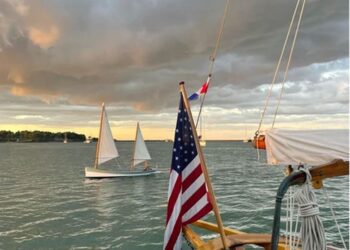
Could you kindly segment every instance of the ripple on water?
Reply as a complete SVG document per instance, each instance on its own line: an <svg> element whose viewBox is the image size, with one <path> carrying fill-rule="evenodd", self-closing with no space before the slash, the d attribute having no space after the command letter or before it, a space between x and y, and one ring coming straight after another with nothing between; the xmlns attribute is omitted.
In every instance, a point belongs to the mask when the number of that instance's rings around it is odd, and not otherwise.
<svg viewBox="0 0 350 250"><path fill-rule="evenodd" d="M157 175L144 178L131 178L92 180L84 179L84 167L92 164L95 153L95 145L72 143L68 144L54 143L32 144L0 144L0 198L0 249L7 249L135 249L161 249L164 231L169 171L172 144L155 142L149 144L150 153L162 172ZM224 225L248 232L270 232L273 216L275 196L279 183L284 178L280 167L268 167L263 163L264 158L263 154L259 163L256 159L256 151L246 144L234 142L209 142L204 150L207 163ZM347 242L349 230L348 177L325 182L331 200ZM327 202L322 193L317 191L317 196L321 205L321 212L329 240L339 242L334 223L327 207ZM127 142L118 142L118 148L123 161L127 162L131 157L131 144ZM206 233L204 238L209 239L218 235ZM210 215L205 218L211 222L215 218ZM188 249L185 242L183 248Z"/></svg>

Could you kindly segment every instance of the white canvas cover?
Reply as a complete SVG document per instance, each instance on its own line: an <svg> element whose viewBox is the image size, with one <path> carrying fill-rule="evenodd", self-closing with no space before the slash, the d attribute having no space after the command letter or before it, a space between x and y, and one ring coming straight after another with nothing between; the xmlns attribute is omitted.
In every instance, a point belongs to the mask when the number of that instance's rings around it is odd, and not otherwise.
<svg viewBox="0 0 350 250"><path fill-rule="evenodd" d="M267 160L268 164L296 165L301 164L318 165L327 163L335 159L349 160L349 130L309 130L297 131L291 130L271 129L266 132L265 142L266 146Z"/></svg>
<svg viewBox="0 0 350 250"><path fill-rule="evenodd" d="M133 166L135 166L145 161L146 160L151 160L151 157L149 153L143 138L139 124L137 124L137 128L135 142L135 149L133 159Z"/></svg>
<svg viewBox="0 0 350 250"><path fill-rule="evenodd" d="M114 142L113 136L111 130L108 120L107 114L103 104L102 111L102 115L100 129L100 135L99 142L98 165L99 165L110 160L119 156L118 151Z"/></svg>

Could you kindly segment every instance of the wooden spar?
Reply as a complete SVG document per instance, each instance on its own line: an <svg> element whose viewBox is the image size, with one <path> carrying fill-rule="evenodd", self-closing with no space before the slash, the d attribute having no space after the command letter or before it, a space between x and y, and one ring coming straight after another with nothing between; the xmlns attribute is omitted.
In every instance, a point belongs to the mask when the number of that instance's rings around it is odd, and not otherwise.
<svg viewBox="0 0 350 250"><path fill-rule="evenodd" d="M219 230L218 225L206 221L200 220L197 221L191 224L192 225L199 228L204 229L205 229L212 232L219 233ZM226 227L224 227L224 231L226 235L247 235L247 233L245 232L230 228ZM191 230L186 230L188 231L183 234L188 235L192 243L192 239L196 239L196 233ZM283 237L282 239L281 237L280 242L278 245L278 250L286 250L285 245ZM251 244L255 244L259 245L259 237L256 238L258 240ZM195 246L198 244L198 241L196 242L197 241L193 242ZM270 242L271 236L272 235L269 235L268 242ZM202 246L201 242L199 246ZM251 239L252 241L253 242L253 239Z"/></svg>
<svg viewBox="0 0 350 250"><path fill-rule="evenodd" d="M339 176L349 175L349 161L345 161L338 159L337 159L326 164L313 167L309 170L312 177L312 185L315 189L319 189L323 186L323 182L322 184L323 179Z"/></svg>
<svg viewBox="0 0 350 250"><path fill-rule="evenodd" d="M104 103L102 103L102 109L100 119L100 123L99 134L98 141L96 145L96 150L95 163L94 168L97 169L98 165L98 159L100 147L101 137L101 133L102 123L104 115L105 107Z"/></svg>
<svg viewBox="0 0 350 250"><path fill-rule="evenodd" d="M193 118L191 112L190 106L187 95L184 85L184 81L179 83L180 87L180 92L182 96L189 118L189 119L194 137L195 144L200 158L201 167L204 175L208 190L211 203L212 203L213 208L216 219L219 229L222 242L224 249L228 249L224 230L223 225L218 206L217 205L213 189L210 180L206 165L203 154L202 149L200 145L196 129Z"/></svg>
<svg viewBox="0 0 350 250"><path fill-rule="evenodd" d="M201 239L199 235L194 232L189 226L184 226L182 230L184 235L191 243L195 248L196 249L197 249L207 244L206 243L206 242Z"/></svg>
<svg viewBox="0 0 350 250"><path fill-rule="evenodd" d="M134 167L134 163L133 165L134 161L134 158L136 149L136 145L138 132L139 126L139 122L137 122L136 134L135 137L134 144L134 148L131 161L130 169L132 170Z"/></svg>

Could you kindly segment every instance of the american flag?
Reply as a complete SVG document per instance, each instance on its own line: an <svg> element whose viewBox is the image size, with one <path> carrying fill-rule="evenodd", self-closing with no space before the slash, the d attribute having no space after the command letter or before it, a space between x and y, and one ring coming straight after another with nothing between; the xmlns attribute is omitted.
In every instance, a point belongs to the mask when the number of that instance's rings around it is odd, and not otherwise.
<svg viewBox="0 0 350 250"><path fill-rule="evenodd" d="M173 149L172 162L169 182L168 197L168 203L166 223L166 228L164 238L164 249L181 249L182 235L181 236L182 227L196 221L208 213L212 210L212 205L210 201L204 176L201 167L200 159L196 147L194 139L193 129L189 120L189 110L186 110L183 98L181 94Z"/></svg>

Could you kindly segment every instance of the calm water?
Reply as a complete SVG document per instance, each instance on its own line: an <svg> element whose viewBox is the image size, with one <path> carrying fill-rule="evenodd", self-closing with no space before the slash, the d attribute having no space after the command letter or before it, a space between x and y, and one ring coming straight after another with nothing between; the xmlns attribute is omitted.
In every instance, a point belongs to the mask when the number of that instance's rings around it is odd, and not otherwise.
<svg viewBox="0 0 350 250"><path fill-rule="evenodd" d="M162 249L162 244L165 220L168 180L167 172L169 168L172 144L160 142L147 143L154 160L164 172L156 176L92 181L84 179L84 167L93 164L95 152L95 145L78 143L63 144L59 143L25 144L0 144L0 249L106 249L110 248L129 249ZM256 152L250 145L238 142L209 142L204 151L223 220L225 225L249 232L271 232L272 217L276 190L283 177L281 168L269 167L257 161ZM340 217L339 222L347 241L349 233L349 181L348 177L341 177L326 182L336 214ZM336 242L340 241L328 208L322 208L321 213L327 232L327 238ZM131 143L123 142L118 144L122 162L129 165ZM319 203L325 205L325 199L321 192L317 192ZM214 220L211 214L207 220Z"/></svg>

